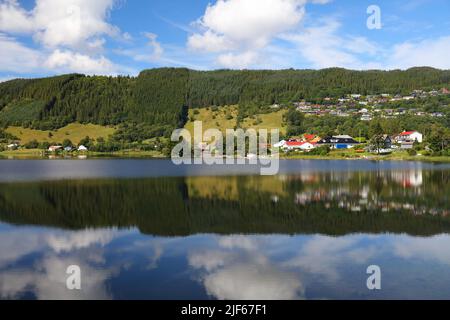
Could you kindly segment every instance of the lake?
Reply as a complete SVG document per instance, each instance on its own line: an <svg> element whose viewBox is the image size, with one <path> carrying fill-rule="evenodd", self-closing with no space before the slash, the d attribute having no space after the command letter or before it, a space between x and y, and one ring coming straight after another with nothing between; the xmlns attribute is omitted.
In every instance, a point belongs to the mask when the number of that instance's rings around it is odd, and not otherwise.
<svg viewBox="0 0 450 320"><path fill-rule="evenodd" d="M279 174L275 176L259 176L257 166L175 166L168 160L4 160L0 161L0 299L394 299L450 299L450 165L415 162L398 162L295 160L281 161ZM366 269L372 265L379 266L381 271L381 290L368 290ZM77 265L81 271L81 290L67 290L67 267Z"/></svg>

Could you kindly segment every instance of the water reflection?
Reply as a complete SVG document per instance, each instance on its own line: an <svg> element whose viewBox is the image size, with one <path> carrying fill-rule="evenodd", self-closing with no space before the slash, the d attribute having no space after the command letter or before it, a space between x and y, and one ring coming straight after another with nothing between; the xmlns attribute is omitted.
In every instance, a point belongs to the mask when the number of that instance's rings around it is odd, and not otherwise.
<svg viewBox="0 0 450 320"><path fill-rule="evenodd" d="M104 248L114 237L117 231L108 229L100 230L87 230L76 232L63 232L55 230L47 230L23 228L13 228L9 226L2 225L0 231L0 297L9 299L18 297L38 299L110 299L111 295L105 285L106 280L115 274L117 270L115 266L105 266ZM83 291L71 291L66 289L66 270L69 265L77 265L81 267L83 274Z"/></svg>
<svg viewBox="0 0 450 320"><path fill-rule="evenodd" d="M0 183L0 299L306 299L450 298L450 238L449 171L413 169L402 170L322 172L308 172L268 177L251 176L209 177L196 176L163 178L48 181ZM376 293L366 289L366 267L372 264L380 265L383 274L382 289ZM82 268L82 291L66 290L66 267L75 264Z"/></svg>
<svg viewBox="0 0 450 320"><path fill-rule="evenodd" d="M271 234L319 233L338 235L359 232L404 232L416 235L429 235L450 231L449 171L430 170L426 171L405 170L401 171L338 172L320 172L270 177L250 176L216 177L183 177L140 179L77 180L9 183L0 183L0 220L8 223L51 226L68 229L119 227L137 227L142 233L166 236L182 236L201 233L236 234L256 233Z"/></svg>

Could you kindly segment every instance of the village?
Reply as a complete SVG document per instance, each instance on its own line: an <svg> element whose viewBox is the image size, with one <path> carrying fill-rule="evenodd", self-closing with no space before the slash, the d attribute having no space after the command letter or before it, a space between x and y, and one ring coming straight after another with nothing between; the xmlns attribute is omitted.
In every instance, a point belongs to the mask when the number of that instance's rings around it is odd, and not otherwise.
<svg viewBox="0 0 450 320"><path fill-rule="evenodd" d="M383 139L377 148L370 144L363 144L352 137L348 135L337 135L324 138L311 134L305 134L302 136L280 141L280 142L274 145L274 147L279 148L287 153L292 151L305 152L309 152L320 147L327 147L331 150L337 150L356 149L357 152L370 152L380 154L388 154L397 149L402 150L413 150L415 144L421 144L424 140L423 134L417 131L404 131L393 137L387 135L383 135L379 138Z"/></svg>
<svg viewBox="0 0 450 320"><path fill-rule="evenodd" d="M394 118L408 114L418 116L445 117L444 113L435 111L429 112L415 106L411 107L406 107L408 103L411 104L416 101L423 102L430 98L450 95L450 91L445 87L440 90L433 90L429 91L419 90L415 90L408 95L403 96L398 94L394 95L390 94L370 95L365 96L361 94L348 94L347 96L337 99L333 99L328 97L324 98L322 103L316 103L308 102L304 100L299 102L293 103L297 110L307 115L322 116L329 115L343 117L358 116L363 121L371 121L374 117L387 118ZM406 104L405 107L401 106L397 106L393 107L394 104ZM272 108L279 108L279 105L273 105Z"/></svg>

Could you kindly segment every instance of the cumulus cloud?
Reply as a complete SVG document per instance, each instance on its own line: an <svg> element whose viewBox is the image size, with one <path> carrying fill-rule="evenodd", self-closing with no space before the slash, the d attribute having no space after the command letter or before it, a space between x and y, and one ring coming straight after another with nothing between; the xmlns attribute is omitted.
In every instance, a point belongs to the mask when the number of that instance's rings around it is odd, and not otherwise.
<svg viewBox="0 0 450 320"><path fill-rule="evenodd" d="M259 50L267 46L274 37L297 26L304 16L306 0L219 0L214 4L207 7L205 13L195 24L202 31L191 35L188 39L188 46L191 50L222 53L216 62L221 66L241 68L253 64L257 58Z"/></svg>
<svg viewBox="0 0 450 320"><path fill-rule="evenodd" d="M32 32L33 30L33 24L31 20L31 15L21 7L17 0L7 0L0 3L0 31L5 31L21 33Z"/></svg>
<svg viewBox="0 0 450 320"><path fill-rule="evenodd" d="M80 72L90 74L116 74L121 67L115 65L103 55L105 41L105 36L112 37L121 36L118 28L108 23L108 16L114 5L115 0L100 0L96 1L84 0L70 0L66 1L54 0L36 0L34 8L27 10L22 7L17 0L0 0L0 39L2 51L0 57L3 72L11 71L19 73L42 72ZM31 48L12 38L16 35L29 36L42 48Z"/></svg>
<svg viewBox="0 0 450 320"><path fill-rule="evenodd" d="M52 47L65 46L73 48L82 48L94 38L103 35L113 35L118 32L117 28L107 23L106 19L109 12L113 8L114 0L100 0L96 1L84 0L71 0L67 1L53 0L37 0L35 6L31 11L27 11L20 6L16 0L9 0L0 4L0 31L15 33L31 33L37 41L48 47Z"/></svg>
<svg viewBox="0 0 450 320"><path fill-rule="evenodd" d="M86 55L68 50L61 50L57 49L45 60L44 66L48 67L49 69L56 70L59 72L69 72L75 70L78 72L89 74L114 74L116 69L115 65L109 60L103 56L97 58L93 58L87 55Z"/></svg>
<svg viewBox="0 0 450 320"><path fill-rule="evenodd" d="M203 35L199 34L194 35L194 40L202 39L204 41L194 41L194 48L208 50L212 49L221 51L230 49L231 44L240 47L261 47L267 44L272 37L297 25L303 17L304 13L304 5L306 1L302 0L219 0L213 5L208 5L205 14L197 23L207 31ZM214 45L212 47L209 41L212 41Z"/></svg>

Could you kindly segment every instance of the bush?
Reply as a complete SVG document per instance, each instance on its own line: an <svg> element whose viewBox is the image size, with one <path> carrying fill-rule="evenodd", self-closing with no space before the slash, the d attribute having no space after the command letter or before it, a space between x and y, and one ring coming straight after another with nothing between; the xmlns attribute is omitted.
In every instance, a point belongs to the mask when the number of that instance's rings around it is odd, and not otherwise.
<svg viewBox="0 0 450 320"><path fill-rule="evenodd" d="M409 156L415 156L417 155L417 151L413 149L408 149L407 152Z"/></svg>
<svg viewBox="0 0 450 320"><path fill-rule="evenodd" d="M196 108L193 112L194 115L196 115L200 114L200 111L197 109Z"/></svg>
<svg viewBox="0 0 450 320"><path fill-rule="evenodd" d="M312 155L325 156L329 154L330 150L329 146L321 146L319 147L314 149L309 152L308 155Z"/></svg>
<svg viewBox="0 0 450 320"><path fill-rule="evenodd" d="M43 142L39 144L38 148L41 149L48 150L49 146L50 148L50 143L48 142Z"/></svg>
<svg viewBox="0 0 450 320"><path fill-rule="evenodd" d="M28 149L35 149L39 148L39 142L37 140L33 140L29 142L24 145L25 148Z"/></svg>

